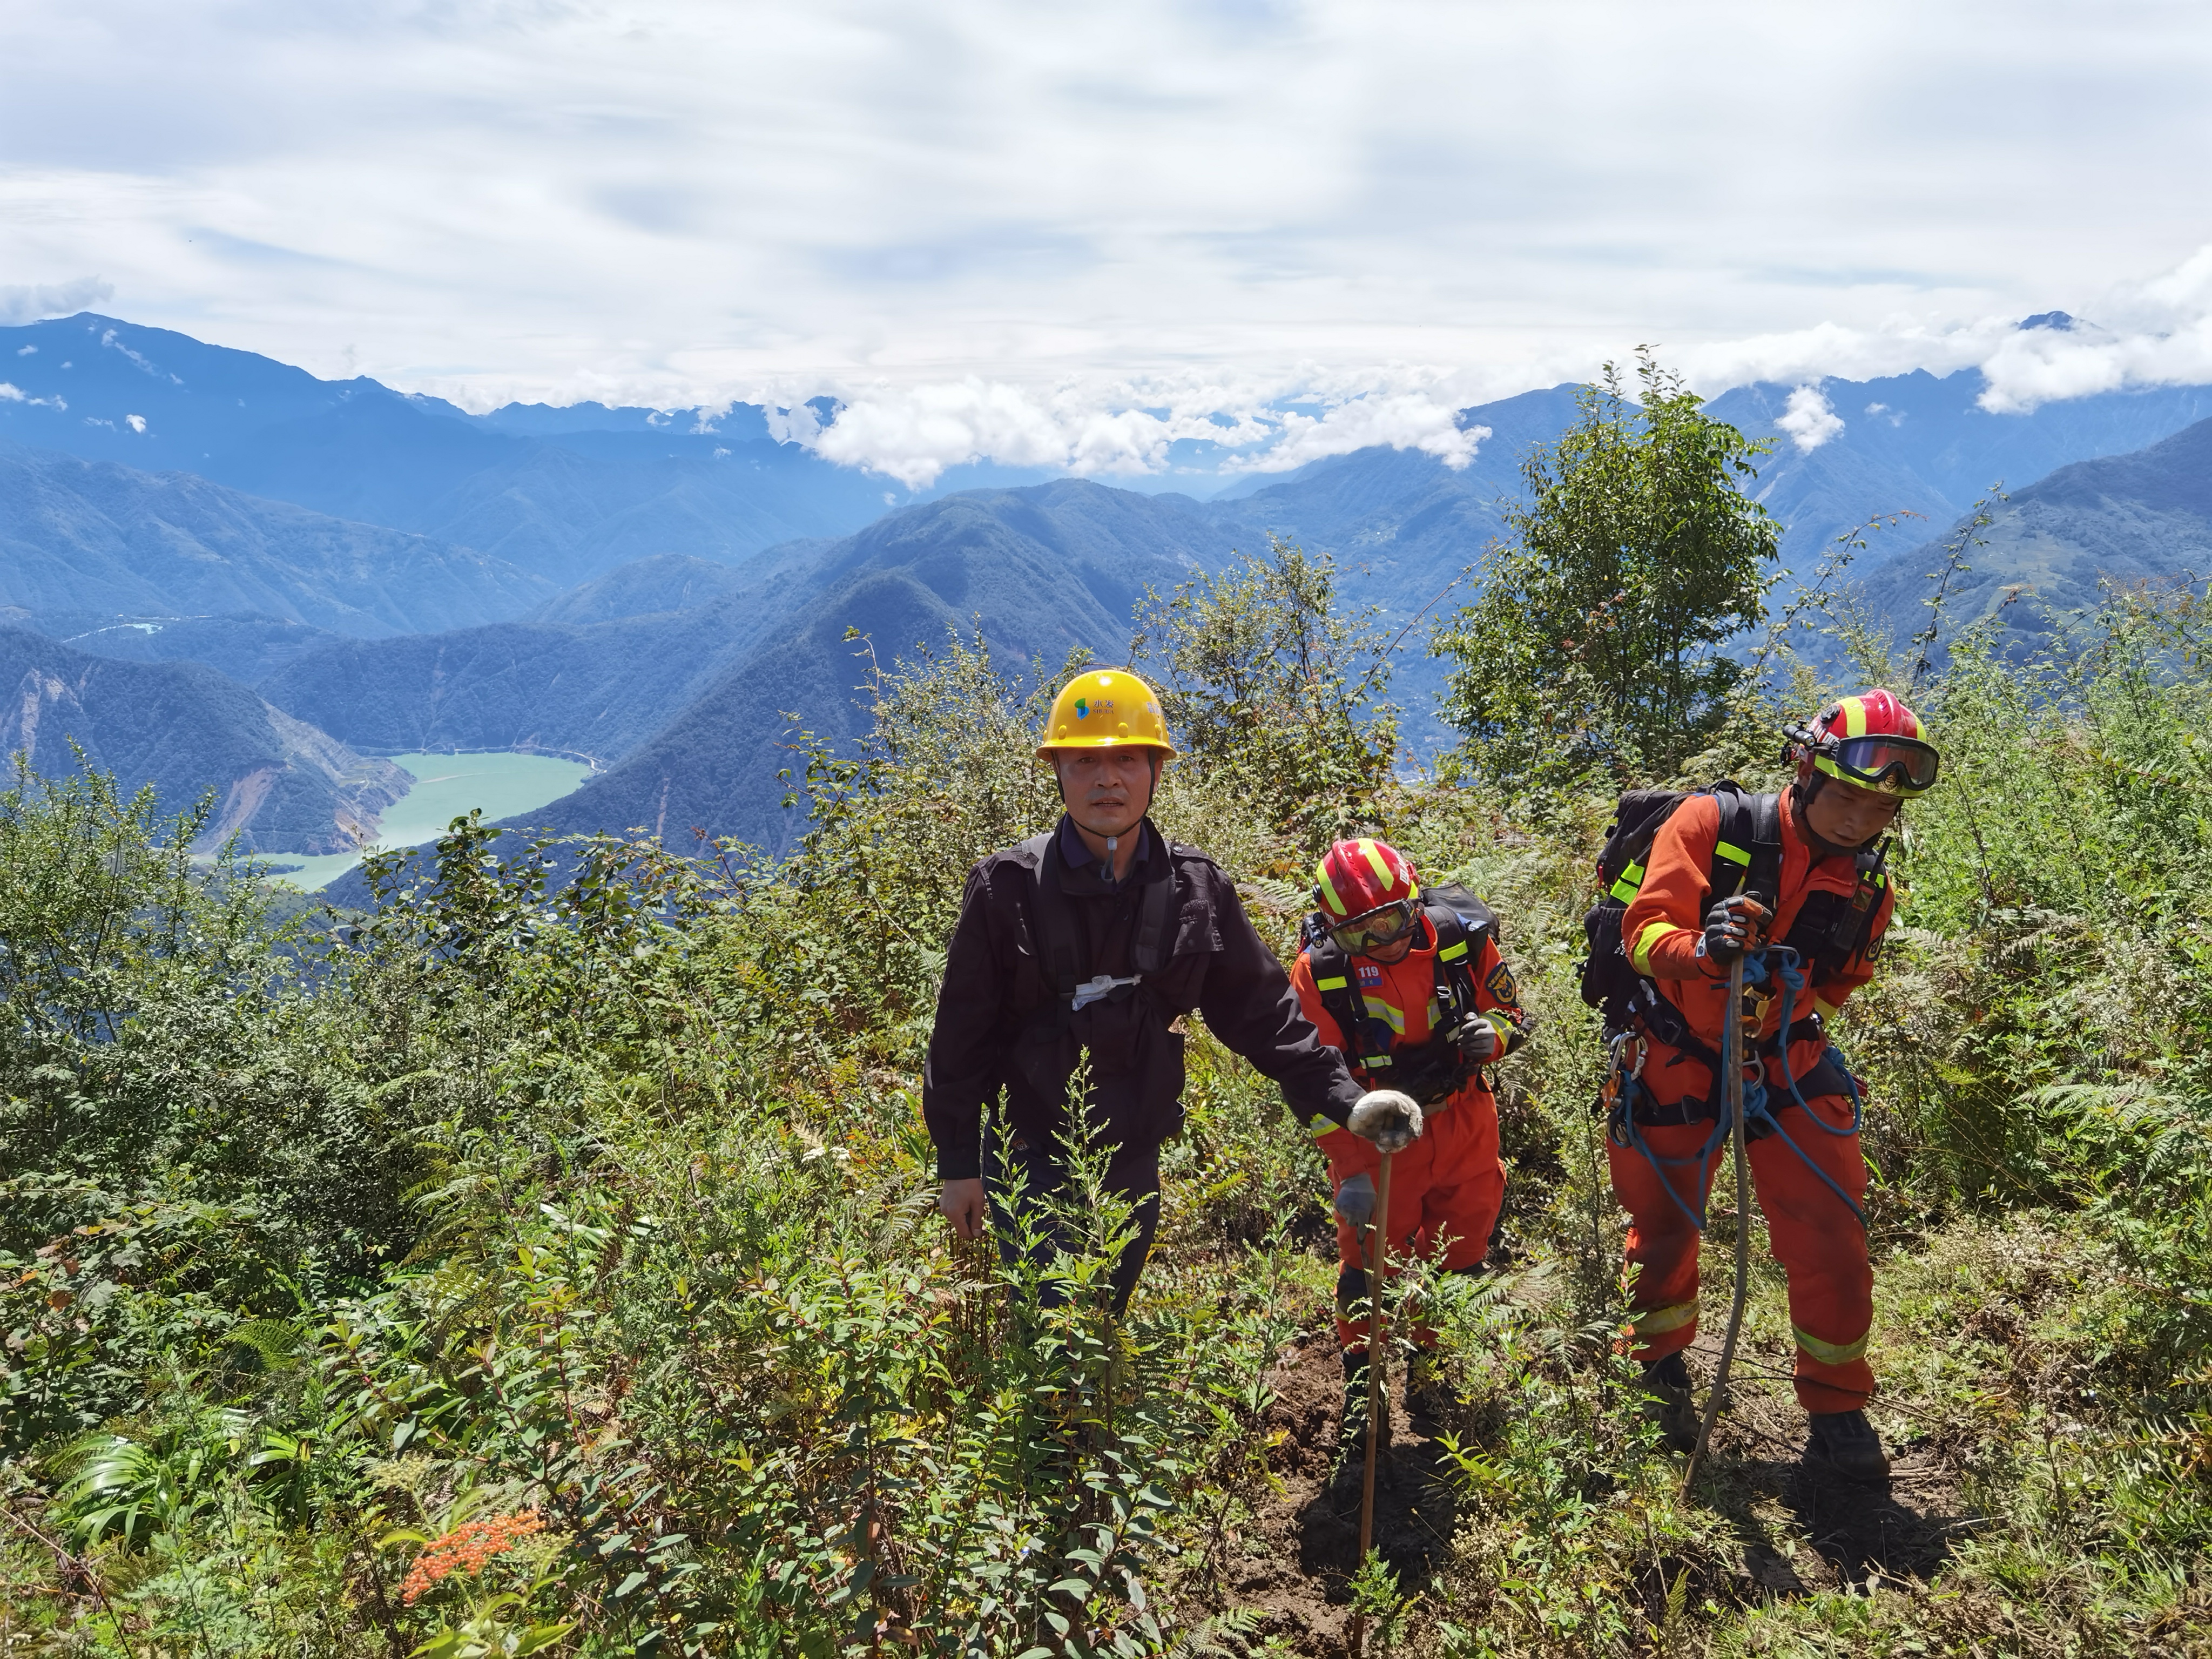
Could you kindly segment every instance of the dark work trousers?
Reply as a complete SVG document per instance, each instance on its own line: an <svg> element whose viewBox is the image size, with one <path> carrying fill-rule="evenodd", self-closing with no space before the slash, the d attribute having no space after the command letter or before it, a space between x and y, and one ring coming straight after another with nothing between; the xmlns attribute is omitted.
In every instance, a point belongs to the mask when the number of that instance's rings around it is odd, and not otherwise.
<svg viewBox="0 0 2212 1659"><path fill-rule="evenodd" d="M1157 1232L1160 1210L1159 1146L1149 1146L1114 1147L1106 1165L1105 1189L1135 1204L1136 1237L1124 1248L1110 1277L1115 1315L1124 1313ZM1018 1137L1011 1145L1011 1161L1021 1170L1024 1208L1031 1211L1038 1238L1030 1262L1040 1268L1048 1265L1054 1253L1081 1246L1080 1234L1071 1239L1066 1222L1042 1211L1038 1200L1068 1198L1067 1176L1058 1146L1039 1148ZM982 1171L994 1231L1003 1261L1012 1267L1017 1259L1021 1235L1014 1224L1008 1178L996 1124L987 1125L982 1150ZM1060 1300L1061 1286L1048 1280L1042 1287L1042 1299L1048 1307Z"/></svg>

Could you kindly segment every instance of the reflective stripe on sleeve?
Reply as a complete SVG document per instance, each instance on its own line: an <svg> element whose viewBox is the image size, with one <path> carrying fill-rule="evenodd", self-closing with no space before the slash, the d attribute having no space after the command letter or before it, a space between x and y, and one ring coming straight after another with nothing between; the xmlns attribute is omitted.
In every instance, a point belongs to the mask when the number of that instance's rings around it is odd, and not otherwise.
<svg viewBox="0 0 2212 1659"><path fill-rule="evenodd" d="M1310 1137L1317 1141L1334 1130L1341 1127L1325 1115L1317 1114L1311 1118L1309 1127Z"/></svg>
<svg viewBox="0 0 2212 1659"><path fill-rule="evenodd" d="M1870 1332L1850 1342L1838 1345L1826 1342L1808 1334L1803 1328L1793 1326L1793 1332L1799 1346L1814 1359L1826 1364L1844 1365L1863 1358L1869 1345Z"/></svg>
<svg viewBox="0 0 2212 1659"><path fill-rule="evenodd" d="M1630 953L1630 962L1638 974L1647 975L1650 973L1650 958L1651 951L1657 943L1670 934L1691 931L1661 919L1648 923L1638 938Z"/></svg>

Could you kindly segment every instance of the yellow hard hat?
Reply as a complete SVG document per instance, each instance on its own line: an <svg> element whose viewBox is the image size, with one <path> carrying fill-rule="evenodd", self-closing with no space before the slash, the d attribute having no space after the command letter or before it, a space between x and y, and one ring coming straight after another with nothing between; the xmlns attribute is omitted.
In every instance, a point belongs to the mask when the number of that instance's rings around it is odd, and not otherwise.
<svg viewBox="0 0 2212 1659"><path fill-rule="evenodd" d="M1156 748L1170 757L1176 752L1169 742L1159 701L1152 688L1132 672L1113 669L1088 669L1075 678L1056 696L1046 723L1046 731L1037 751L1041 758L1057 750L1127 747Z"/></svg>

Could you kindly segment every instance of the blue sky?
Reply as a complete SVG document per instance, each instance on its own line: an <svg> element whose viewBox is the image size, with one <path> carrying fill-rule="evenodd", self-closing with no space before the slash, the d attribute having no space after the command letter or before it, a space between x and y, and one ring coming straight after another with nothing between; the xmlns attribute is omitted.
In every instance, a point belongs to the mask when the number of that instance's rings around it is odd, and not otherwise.
<svg viewBox="0 0 2212 1659"><path fill-rule="evenodd" d="M1274 467L1375 441L1464 454L1453 407L1570 377L1650 341L1704 386L1983 365L2011 406L2147 380L2212 380L2212 35L2200 7L2174 3L1751 4L1238 0L763 4L539 0L13 0L0 10L0 321L80 305L460 401L847 402L824 451L915 483L975 457L1117 476L1164 467L1174 440L1212 434L1237 465ZM2094 320L2096 333L2019 335L2014 320L2055 307Z"/></svg>

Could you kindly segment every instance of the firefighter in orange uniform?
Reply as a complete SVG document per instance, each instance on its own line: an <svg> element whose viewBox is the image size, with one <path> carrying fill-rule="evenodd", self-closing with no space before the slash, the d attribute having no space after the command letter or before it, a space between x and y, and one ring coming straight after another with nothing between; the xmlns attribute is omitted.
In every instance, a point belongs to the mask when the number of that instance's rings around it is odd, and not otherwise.
<svg viewBox="0 0 2212 1659"><path fill-rule="evenodd" d="M1462 888L1421 889L1411 862L1385 842L1366 839L1336 843L1319 864L1315 894L1318 907L1291 977L1303 1010L1325 1044L1340 1050L1363 1090L1397 1091L1410 1108L1394 1121L1371 1106L1344 1125L1316 1115L1310 1127L1329 1164L1340 1249L1337 1323L1347 1393L1340 1427L1339 1477L1358 1468L1365 1429L1368 1275L1364 1267L1382 1147L1394 1151L1385 1276L1397 1272L1391 1258L1419 1255L1447 1271L1473 1272L1483 1263L1502 1205L1504 1186L1496 1103L1480 1067L1520 1046L1528 1029L1514 980L1496 945L1496 917ZM1429 1386L1425 1350L1408 1378L1409 1399ZM1419 1345L1434 1338L1416 1327L1411 1334Z"/></svg>
<svg viewBox="0 0 2212 1659"><path fill-rule="evenodd" d="M1761 964L1744 1014L1753 1098L1746 1111L1749 1159L1774 1256L1784 1268L1796 1349L1796 1393L1810 1416L1809 1453L1857 1481L1884 1479L1888 1462L1863 1408L1875 1388L1866 1352L1872 1316L1872 1276L1862 1213L1867 1177L1857 1132L1858 1093L1823 1029L1848 996L1870 979L1895 899L1877 845L1907 799L1935 785L1939 759L1911 709L1879 689L1832 704L1811 727L1790 732L1797 780L1781 797L1732 797L1747 813L1762 803L1776 833L1761 855L1759 835L1728 829L1732 800L1719 792L1690 796L1659 828L1620 926L1629 966L1656 988L1616 1053L1616 1083L1626 1085L1607 1147L1615 1193L1631 1216L1626 1258L1637 1266L1635 1346L1670 1443L1686 1450L1695 1437L1690 1376L1681 1354L1697 1334L1699 1219L1725 1139L1715 1130L1722 1092L1715 1081L1731 963L1750 951ZM1793 950L1802 987L1784 988L1772 944ZM1716 900L1715 876L1735 865L1747 871L1741 890Z"/></svg>

